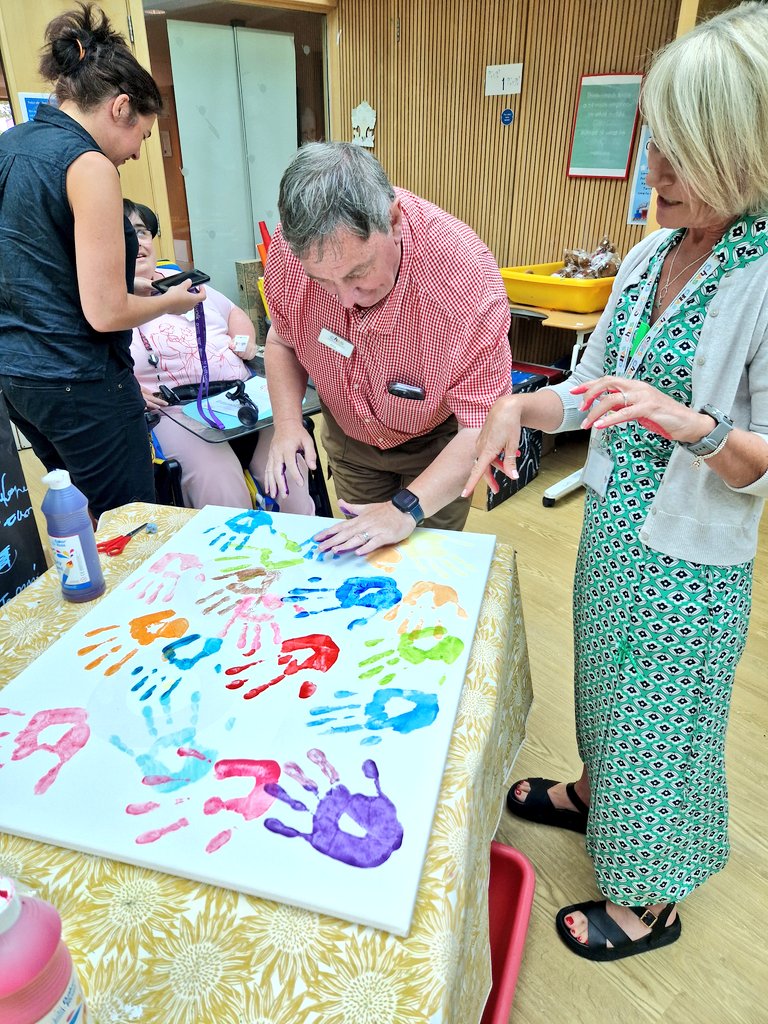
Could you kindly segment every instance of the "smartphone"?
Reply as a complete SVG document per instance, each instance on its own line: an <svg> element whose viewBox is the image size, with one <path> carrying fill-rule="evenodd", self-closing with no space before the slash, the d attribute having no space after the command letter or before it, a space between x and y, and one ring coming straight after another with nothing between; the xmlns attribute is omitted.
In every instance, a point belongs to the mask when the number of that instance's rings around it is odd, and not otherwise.
<svg viewBox="0 0 768 1024"><path fill-rule="evenodd" d="M201 271L195 269L191 271L181 273L159 279L152 282L152 287L157 291L163 293L173 286L180 284L186 281L190 281L193 287L210 281L210 276Z"/></svg>
<svg viewBox="0 0 768 1024"><path fill-rule="evenodd" d="M398 382L392 382L387 386L388 393L396 397L413 400L424 400L425 396L425 390L421 387Z"/></svg>

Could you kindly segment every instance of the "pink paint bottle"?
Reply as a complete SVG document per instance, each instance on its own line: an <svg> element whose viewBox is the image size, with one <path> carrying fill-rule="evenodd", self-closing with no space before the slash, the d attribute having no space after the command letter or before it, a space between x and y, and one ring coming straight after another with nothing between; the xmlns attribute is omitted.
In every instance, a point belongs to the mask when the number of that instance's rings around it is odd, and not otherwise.
<svg viewBox="0 0 768 1024"><path fill-rule="evenodd" d="M36 898L19 896L11 879L0 875L0 1024L87 1024L87 1009L68 949L61 940L61 921L57 910L50 904Z"/></svg>

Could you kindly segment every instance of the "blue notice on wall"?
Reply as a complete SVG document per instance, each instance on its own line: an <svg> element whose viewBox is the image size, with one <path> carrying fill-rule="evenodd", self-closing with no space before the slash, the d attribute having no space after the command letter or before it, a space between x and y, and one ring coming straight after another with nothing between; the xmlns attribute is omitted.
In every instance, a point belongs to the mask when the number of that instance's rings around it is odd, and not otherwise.
<svg viewBox="0 0 768 1024"><path fill-rule="evenodd" d="M21 108L22 117L22 121L29 121L33 120L37 111L38 107L42 104L51 102L53 98L51 93L41 93L19 92L18 95Z"/></svg>
<svg viewBox="0 0 768 1024"><path fill-rule="evenodd" d="M643 125L640 136L636 158L627 220L628 225L645 225L647 221L651 190L647 183L648 162L647 157L647 145L650 138L650 130L647 125Z"/></svg>

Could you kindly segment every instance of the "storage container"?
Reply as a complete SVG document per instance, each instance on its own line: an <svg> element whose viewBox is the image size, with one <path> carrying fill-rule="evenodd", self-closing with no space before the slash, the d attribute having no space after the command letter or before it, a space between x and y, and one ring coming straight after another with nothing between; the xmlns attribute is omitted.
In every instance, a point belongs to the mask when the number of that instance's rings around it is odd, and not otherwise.
<svg viewBox="0 0 768 1024"><path fill-rule="evenodd" d="M508 1022L527 932L535 886L535 873L530 861L517 849L492 841L490 856L489 907L489 931L492 967L492 988L480 1024L504 1024Z"/></svg>
<svg viewBox="0 0 768 1024"><path fill-rule="evenodd" d="M555 271L562 269L565 264L561 261L552 263L507 267L500 270L510 302L578 313L587 313L602 310L607 303L615 278L585 279L556 278L551 276Z"/></svg>

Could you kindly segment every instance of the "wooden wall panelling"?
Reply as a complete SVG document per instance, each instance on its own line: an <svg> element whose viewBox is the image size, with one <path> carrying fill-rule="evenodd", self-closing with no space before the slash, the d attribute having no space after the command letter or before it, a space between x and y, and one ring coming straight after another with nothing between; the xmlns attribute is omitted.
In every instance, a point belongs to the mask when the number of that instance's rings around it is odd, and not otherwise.
<svg viewBox="0 0 768 1024"><path fill-rule="evenodd" d="M548 0L530 4L525 47L526 61L519 110L520 147L517 152L516 187L509 235L500 262L512 265L560 260L564 248L574 246L593 248L607 232L622 256L642 238L644 228L625 224L639 130L633 139L629 181L567 178L567 165L580 76L589 73L645 72L652 53L675 35L678 4L659 0ZM564 332L544 328L528 320L512 326L513 357L525 361L550 363L569 353L573 339Z"/></svg>
<svg viewBox="0 0 768 1024"><path fill-rule="evenodd" d="M332 81L332 137L348 140L351 131L349 118L352 108L365 99L377 110L376 143L374 151L394 183L426 197L472 225L494 250L507 233L514 167L511 153L516 142L514 128L506 129L498 119L502 109L514 101L483 97L485 63L511 61L522 44L522 31L515 36L516 18L506 16L497 4L484 5L479 13L464 0L437 5L433 0L383 0L379 2L341 0L329 44L337 49L329 62L338 68L338 81Z"/></svg>
<svg viewBox="0 0 768 1024"><path fill-rule="evenodd" d="M378 112L375 153L394 182L432 200L468 222L490 246L501 265L556 259L566 245L594 245L606 230L624 252L641 237L641 228L625 225L630 182L567 178L567 161L579 79L583 73L643 71L651 52L674 36L680 0L495 0L479 4L471 0L339 0L334 22L338 34L329 40L338 79L330 84L334 94L332 138L351 138L350 110L365 98ZM524 64L521 96L484 97L485 65L518 61ZM505 105L515 110L515 124L506 128L499 119Z"/></svg>
<svg viewBox="0 0 768 1024"><path fill-rule="evenodd" d="M626 225L630 180L567 179L567 164L579 81L581 74L643 71L652 52L674 37L680 0L454 0L340 0L331 22L337 35L331 35L332 138L351 138L350 110L365 99L378 111L375 152L393 182L437 203L472 226L487 243L501 266L558 259L566 245L594 246L606 231L623 254L642 237L642 228ZM522 93L518 96L484 97L484 73L486 64L523 62ZM568 335L528 325L524 333L539 354L570 346ZM499 117L505 106L515 111L514 124L505 128ZM630 175L634 164L636 141L630 161Z"/></svg>
<svg viewBox="0 0 768 1024"><path fill-rule="evenodd" d="M506 105L514 109L516 97L484 97L485 64L522 61L524 5L510 3L477 5L458 0L438 6L433 0L402 0L392 4L396 16L393 77L386 85L386 116L377 134L377 153L394 182L429 199L471 225L495 253L503 246L508 230L515 166L516 128L503 126L499 116Z"/></svg>
<svg viewBox="0 0 768 1024"><path fill-rule="evenodd" d="M389 78L389 38L393 23L389 10L390 0L382 0L378 3L343 0L333 17L329 16L329 66L333 72L329 86L331 93L331 139L350 142L352 135L351 110L366 99L377 112L376 139L380 139L381 121L386 108L382 108L383 83Z"/></svg>
<svg viewBox="0 0 768 1024"><path fill-rule="evenodd" d="M589 73L643 73L653 51L675 36L678 4L662 0L547 0L530 4L525 47L526 61L519 115L521 142L517 154L518 164L514 211L505 253L511 263L544 262L560 258L564 246L593 247L607 232L623 254L642 237L642 228L626 225L630 181L567 178L567 165L580 76ZM634 139L629 172L634 164L636 143Z"/></svg>

